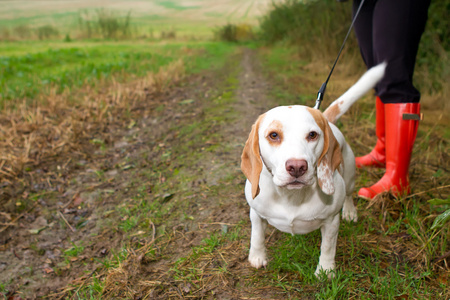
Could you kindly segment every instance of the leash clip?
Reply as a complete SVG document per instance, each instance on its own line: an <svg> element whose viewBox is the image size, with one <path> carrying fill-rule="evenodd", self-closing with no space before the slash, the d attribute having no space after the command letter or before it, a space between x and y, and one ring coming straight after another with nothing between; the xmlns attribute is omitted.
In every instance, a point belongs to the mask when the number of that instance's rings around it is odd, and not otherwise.
<svg viewBox="0 0 450 300"><path fill-rule="evenodd" d="M324 82L319 90L317 95L317 99L314 107L312 108L319 110L320 106L324 96L326 88L327 82Z"/></svg>

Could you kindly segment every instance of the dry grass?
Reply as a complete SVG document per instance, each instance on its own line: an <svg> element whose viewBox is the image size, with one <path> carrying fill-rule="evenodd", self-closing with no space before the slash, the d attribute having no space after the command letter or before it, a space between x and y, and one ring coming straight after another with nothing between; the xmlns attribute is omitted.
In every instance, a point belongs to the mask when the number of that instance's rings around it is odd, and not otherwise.
<svg viewBox="0 0 450 300"><path fill-rule="evenodd" d="M316 294L318 290L327 288L328 284L311 280L298 272L272 266L284 242L290 243L285 251L292 251L295 247L289 238L276 231L268 231L268 248L273 249L271 267L264 270L252 270L247 263L248 241L250 226L244 206L238 171L233 167L238 162L222 157L228 169L238 181L232 181L233 187L224 185L216 195L213 186L202 185L199 192L205 199L183 198L183 202L194 202L197 206L193 223L198 221L196 229L185 230L188 220L178 221L181 227L167 228L164 234L156 235L154 225L149 240L131 240L126 246L126 255L112 267L99 267L77 278L62 292L51 297L58 298L70 296L75 300L86 286L92 287L100 281L99 297L110 299L139 297L143 299L212 298L216 295L226 298L259 298L276 299ZM437 119L421 125L414 150L411 172L413 195L398 200L386 194L372 202L359 201L358 205L360 220L356 225L343 224L339 240L337 262L344 274L357 274L352 285L338 280L332 283L342 284L351 297L376 297L376 281L366 274L376 266L381 266L380 278L388 278L397 265L400 277L406 277L405 264L417 274L414 280L404 280L409 284L419 283L418 292L410 297L428 296L429 291L422 291L424 286L432 291L439 291L440 285L448 283L450 253L440 251L448 248L449 232L448 227L432 232L428 229L438 213L427 204L427 200L439 197L443 199L449 196L449 179L448 141L442 138L442 120ZM64 169L69 162L62 160L70 152L72 157L88 155L82 148L91 145L95 141L108 142L109 129L129 127L134 113L142 107L153 111L157 104L142 104L148 97L169 90L172 83L183 77L183 62L178 61L154 74L130 84L114 83L110 89L83 90L72 97L51 95L45 106L21 106L15 110L9 110L10 115L2 123L2 131L13 135L20 143L12 138L6 142L6 133L2 137L1 149L6 151L1 168L5 180L24 180L26 168L39 168L45 165L54 165ZM357 155L365 153L375 144L373 117L373 98L368 96L342 118L344 134ZM297 72L294 79L286 75L286 82L290 91L306 86L311 90L301 92L314 94L328 68L315 64L304 66L308 72ZM359 66L347 66L337 71L327 95L330 100L356 81ZM363 186L377 181L382 174L376 170L359 171L357 186ZM210 203L218 215L200 215L201 200ZM185 113L196 119L205 117L209 113L195 103L196 114L187 109ZM303 251L318 248L317 240L304 235L300 241L307 241ZM312 262L302 251L285 264ZM172 169L188 163L186 156L173 163ZM218 223L233 217L245 221L235 224ZM218 143L223 144L226 134L217 136ZM180 178L167 178L169 186ZM175 205L170 213L175 213L179 207ZM170 139L163 142L170 149ZM228 226L228 233L223 233L224 225ZM232 108L223 106L219 112ZM437 177L439 169L446 172ZM239 188L239 193L229 192ZM168 165L161 161L165 170ZM185 120L187 125L193 120ZM180 142L181 137L173 138Z"/></svg>
<svg viewBox="0 0 450 300"><path fill-rule="evenodd" d="M362 290L375 297L374 282L367 274L369 268L379 264L381 268L380 278L390 277L386 272L397 264L399 276L405 278L409 276L403 267L406 263L416 274L415 279L425 281L427 288L438 291L441 284L448 284L449 252L441 253L442 248L448 247L449 231L447 227L430 233L429 229L437 213L426 202L432 198L446 199L450 193L449 176L435 177L439 169L448 170L449 166L447 141L440 138L442 130L441 119L422 125L415 147L411 169L412 195L397 199L387 194L371 202L360 201L358 205L362 230L343 225L343 233L339 239L337 263L343 272L355 272L361 276L357 281L357 287L348 288L349 295L358 298ZM296 272L267 270L252 270L247 261L249 226L243 227L238 239L234 240L220 233L220 227L212 225L203 229L199 223L200 230L194 234L204 237L202 242L193 242L193 238L180 229L153 242L144 252L156 251L158 255L152 259L128 249L129 254L119 267L97 275L105 280L104 297L110 299L140 295L144 299L164 299L207 298L220 290L220 297L247 297L275 299L301 295L296 284L302 284L302 292L311 295L327 284L315 282L308 284L300 283L306 279ZM366 113L373 116L373 98L368 96L343 117L343 132L357 154L366 153L375 143L373 120ZM328 94L331 99L340 94L355 82L360 66L349 65L339 69ZM357 187L379 180L380 170L359 171ZM272 229L267 235L268 248L280 248L280 241L289 239ZM302 80L311 80L316 87L326 70L314 74L317 64L304 66L314 75ZM290 78L289 83L294 90L301 85ZM415 297L428 295L419 289ZM368 228L366 220L374 222L373 228ZM360 262L370 258L370 267ZM355 245L360 245L362 249L354 250ZM179 247L185 247L187 252L181 251ZM356 258L349 256L356 251ZM231 231L239 227L234 224ZM274 257L280 253L271 253Z"/></svg>
<svg viewBox="0 0 450 300"><path fill-rule="evenodd" d="M447 200L450 196L450 150L447 137L450 119L445 117L450 112L447 99L450 95L447 87L438 92L422 92L421 111L424 115L424 120L420 123L418 135L414 146L410 168L410 178L413 191L411 195L397 199L388 194L383 195L372 202L360 201L359 211L364 218L377 220L377 227L384 235L376 233L358 237L368 249L380 249L400 261L409 261L418 273L433 270L445 277L448 273L450 252L448 252L449 234L448 226L434 232L429 229L439 213L436 208L429 205L427 201L435 198ZM371 151L376 142L374 121L375 116L374 95L368 95L363 99L358 101L341 119L341 130L357 156L363 155ZM313 105L317 91L321 84L325 80L332 62L324 63L319 53L318 55L307 56L310 61L298 67L302 71L282 77L283 86L298 95L314 95L304 104L309 106ZM325 100L320 108L324 109L354 83L365 70L358 53L350 51L342 57L328 85ZM358 170L356 187L369 186L377 182L383 175L383 170L377 169ZM297 57L295 53L288 61L306 60L304 56ZM280 73L292 68L288 65ZM408 224L410 218L414 224ZM441 249L447 249L444 254ZM420 80L423 76L417 76ZM420 74L421 70L416 71Z"/></svg>
<svg viewBox="0 0 450 300"><path fill-rule="evenodd" d="M172 263L160 264L145 256L151 251L157 251L163 241L169 247L179 247L180 243L187 244L191 242L182 231L174 231L172 235L163 237L157 244L150 243L136 251L130 248L128 258L117 268L111 269L105 274L99 274L99 277L104 278L104 287L102 299L132 298L139 294L144 299L153 299L158 298L163 299L182 298L191 295L201 295L205 296L216 290L233 289L242 278L249 275L251 271L246 266L246 246L240 241L226 241L224 237L217 233L217 226L212 225L202 231L202 236L212 236L217 237L217 245L213 246L209 245L204 241L198 246L194 246L194 254L187 258L180 259ZM161 254L165 256L169 254L170 250Z"/></svg>
<svg viewBox="0 0 450 300"><path fill-rule="evenodd" d="M5 182L11 182L24 175L24 171L28 168L38 168L43 162L56 161L61 157L65 157L64 153L73 152L77 153L82 145L94 139L106 138L103 134L111 123L123 125L129 121L127 114L135 110L139 109L140 103L153 94L163 93L171 84L178 82L184 76L184 65L181 59L162 68L155 74L151 73L146 77L127 84L115 82L106 89L98 88L94 89L88 88L78 91L74 94L68 91L58 95L53 92L39 97L34 104L22 103L5 109L0 116L0 181ZM60 161L59 164L69 163Z"/></svg>

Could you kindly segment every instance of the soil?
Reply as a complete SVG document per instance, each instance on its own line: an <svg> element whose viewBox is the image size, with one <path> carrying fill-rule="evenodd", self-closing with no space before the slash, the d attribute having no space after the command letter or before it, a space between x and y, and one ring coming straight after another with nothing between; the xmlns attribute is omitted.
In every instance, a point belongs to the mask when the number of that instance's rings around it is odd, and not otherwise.
<svg viewBox="0 0 450 300"><path fill-rule="evenodd" d="M244 50L240 64L235 64L222 74L205 74L192 77L163 94L149 95L146 103L142 103L134 117L135 127L122 129L112 124L101 135L107 142L99 148L91 143L69 157L59 157L30 171L22 182L3 186L2 197L5 201L0 241L0 282L4 284L7 299L59 298L64 297L68 284L87 279L86 275L100 270L102 266L99 262L102 258L112 255L111 251L136 242L116 227L120 217L115 211L136 192L136 176L144 176L136 170L153 169L155 165L167 164L168 171L176 168L190 170L196 179L191 182L186 214L191 215L195 222L178 223L171 218L168 224L154 224L153 239L163 230L172 231L165 253L160 253L155 261L141 265L134 275L135 282L140 276L156 278L167 283L152 293L163 298L176 294L177 286L169 271L175 261L191 248L197 245L212 232L226 228L248 219L248 211L243 194L244 179L239 170L241 151L253 121L270 106L267 94L269 86L258 70L258 63L251 50ZM183 161L164 162L158 159L165 150L178 148L184 141L172 129L177 126L187 126L204 116L208 100L216 97L222 81L231 72L238 72L238 86L234 86L236 101L223 111L231 112L229 119L219 124L212 124L208 134L214 133L215 139L206 143L220 146L213 152L204 152L201 159L195 162ZM237 256L234 268L248 273L249 269L246 263L246 244L242 244L234 251ZM236 177L232 184L238 186L238 194L227 194L228 187L222 185L224 174L220 174L224 166ZM231 291L217 282L208 289L215 291L215 295L233 295ZM11 213L21 200L29 204L23 212L15 215ZM208 199L208 186L216 186L220 199ZM70 254L82 244L86 245L79 255ZM191 150L202 152L205 145L192 146ZM148 194L157 182L147 182ZM190 103L185 99L202 99L202 103ZM169 180L167 175L160 174L160 183ZM221 150L221 145L232 145L228 152ZM233 280L240 281L236 272ZM168 283L173 283L173 288L167 288ZM141 238L137 243L146 244ZM118 291L106 291L112 295ZM151 195L156 199L162 195Z"/></svg>
<svg viewBox="0 0 450 300"><path fill-rule="evenodd" d="M245 179L240 170L240 155L252 124L260 114L277 105L270 92L272 88L263 75L256 51L244 49L222 69L191 76L161 92L147 92L145 99L123 117L91 125L88 138L81 134L80 147L57 157L49 157L37 165L30 166L17 181L3 183L0 192L0 287L5 299L84 299L91 296L83 293L88 286L95 290L96 281L103 285L102 299L259 299L304 298L304 292L288 292L275 284L265 288L259 281L267 281L268 270L253 270L247 262L250 232L249 211L243 192ZM431 183L423 180L438 169L413 174L415 182L424 182L430 189ZM356 141L361 134L360 129L349 126L346 136ZM272 228L268 233L268 245L281 234ZM433 135L430 141L438 139ZM373 128L365 130L373 133Z"/></svg>

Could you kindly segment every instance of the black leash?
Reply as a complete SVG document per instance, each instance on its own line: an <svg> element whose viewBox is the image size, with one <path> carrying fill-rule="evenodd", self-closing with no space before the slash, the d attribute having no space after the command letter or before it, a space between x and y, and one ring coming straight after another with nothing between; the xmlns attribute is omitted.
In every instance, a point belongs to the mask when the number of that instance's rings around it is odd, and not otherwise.
<svg viewBox="0 0 450 300"><path fill-rule="evenodd" d="M343 43L335 60L332 68L326 80L322 85L318 92L317 97L316 103L315 104L314 109L319 109L325 93L327 84L336 65L341 53L348 38L352 29L356 19L361 9L364 2L364 0L362 0L356 12L349 29Z"/></svg>

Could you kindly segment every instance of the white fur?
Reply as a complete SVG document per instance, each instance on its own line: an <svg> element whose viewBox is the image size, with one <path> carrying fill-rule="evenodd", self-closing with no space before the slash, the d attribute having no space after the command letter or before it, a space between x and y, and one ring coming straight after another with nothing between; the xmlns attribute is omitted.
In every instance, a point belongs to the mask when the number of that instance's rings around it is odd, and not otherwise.
<svg viewBox="0 0 450 300"><path fill-rule="evenodd" d="M265 267L268 262L264 243L265 237L265 230L267 222L281 231L293 234L305 234L321 228L322 238L321 253L316 271L316 276L323 270L327 272L329 277L333 276L337 238L339 227L339 213L342 209L342 217L349 221L357 221L357 213L352 198L355 182L355 160L353 152L340 131L335 125L329 123L330 128L340 147L343 159L339 169L332 174L332 182L324 182L321 189L318 184L317 174L327 170L317 170L318 160L324 147L324 133L308 109L304 106L292 106L288 107L276 107L265 114L260 124L258 133L260 155L264 164L259 179L260 192L253 200L252 185L248 179L245 188L245 195L250 208L250 216L252 227L249 261L252 266L256 268ZM346 93L340 99L340 108L347 108L359 97L380 79L381 67L367 73ZM288 159L306 160L309 169L299 178L292 177L287 170L285 164ZM271 143L267 135L270 127L275 122L282 125L283 140L278 144ZM308 141L307 136L312 131L318 132L318 139Z"/></svg>
<svg viewBox="0 0 450 300"><path fill-rule="evenodd" d="M340 113L336 116L335 120L339 119L355 102L370 90L383 78L387 64L386 61L382 63L373 67L366 72L353 86L337 99L331 103L327 109L323 112L326 116L328 110L334 106L339 105Z"/></svg>

